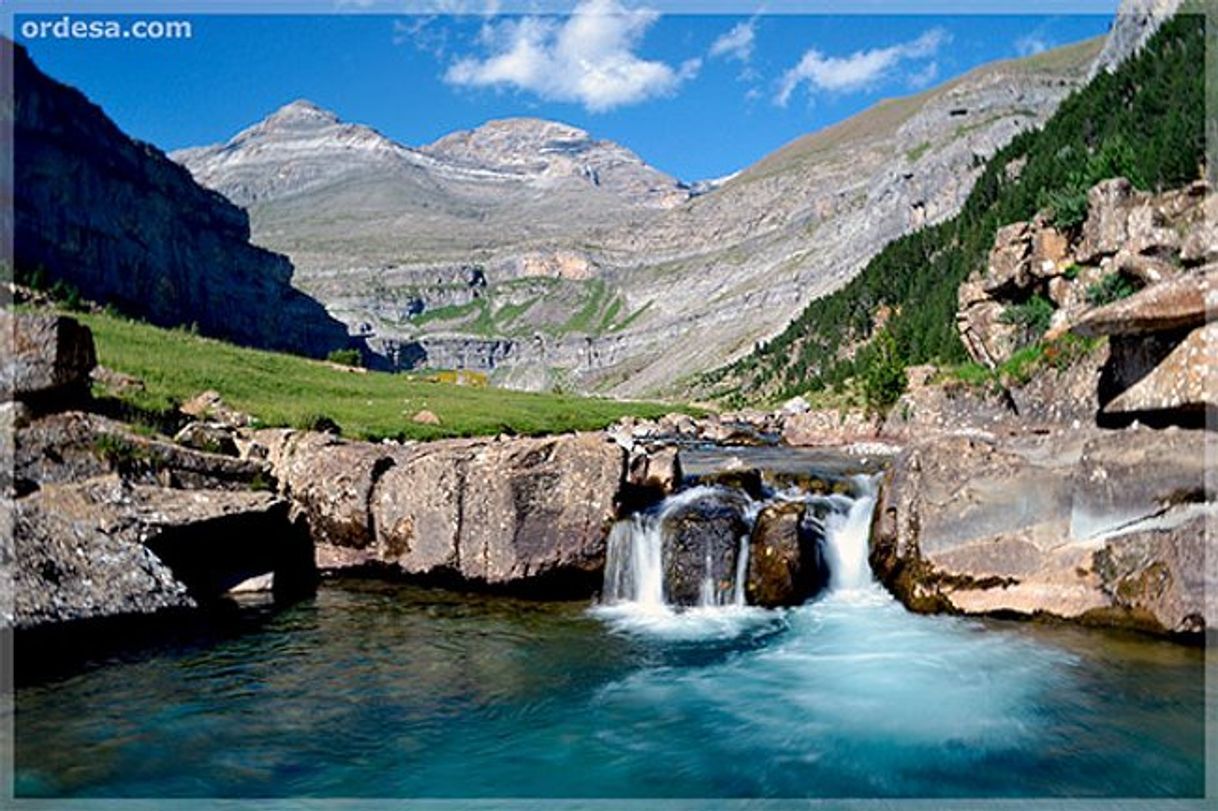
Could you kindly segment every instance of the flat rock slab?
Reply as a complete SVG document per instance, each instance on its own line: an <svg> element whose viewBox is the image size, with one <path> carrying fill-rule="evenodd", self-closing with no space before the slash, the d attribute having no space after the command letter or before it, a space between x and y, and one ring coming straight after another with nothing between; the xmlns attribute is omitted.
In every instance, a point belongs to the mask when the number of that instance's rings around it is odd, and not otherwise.
<svg viewBox="0 0 1218 811"><path fill-rule="evenodd" d="M1217 302L1212 297L1218 293L1213 283L1218 273L1211 267L1193 272L1183 273L1171 279L1145 288L1129 297L1088 312L1071 327L1072 332L1085 337L1114 336L1134 336L1189 329L1201 326L1208 321L1207 311L1212 312Z"/></svg>
<svg viewBox="0 0 1218 811"><path fill-rule="evenodd" d="M252 576L284 567L293 553L299 565L302 535L293 534L287 520L287 502L271 493L178 490L129 484L113 474L71 484L49 485L15 503L13 543L15 615L4 619L20 627L88 618L151 613L165 609L196 607L198 599L211 598Z"/></svg>
<svg viewBox="0 0 1218 811"><path fill-rule="evenodd" d="M1218 589L1218 563L1205 556L1206 526L1214 521L1214 494L1205 487L1204 431L1142 430L1068 432L1037 438L984 439L940 436L909 447L894 464L881 489L871 553L872 566L883 582L911 609L929 612L1046 616L1171 633L1197 633L1218 623L1218 615L1205 602L1206 590Z"/></svg>

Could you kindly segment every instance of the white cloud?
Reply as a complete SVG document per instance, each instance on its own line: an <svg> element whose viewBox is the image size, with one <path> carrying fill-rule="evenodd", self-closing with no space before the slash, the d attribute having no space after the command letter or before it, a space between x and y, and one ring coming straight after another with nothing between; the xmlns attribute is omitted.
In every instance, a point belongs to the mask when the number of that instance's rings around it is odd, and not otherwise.
<svg viewBox="0 0 1218 811"><path fill-rule="evenodd" d="M747 21L739 23L716 39L709 51L710 58L725 57L746 63L750 61L754 50L756 32L754 18Z"/></svg>
<svg viewBox="0 0 1218 811"><path fill-rule="evenodd" d="M932 84L939 74L939 65L937 61L930 61L924 68L913 73L908 77L907 82L911 88L920 89L925 88Z"/></svg>
<svg viewBox="0 0 1218 811"><path fill-rule="evenodd" d="M1016 40L1014 44L1016 52L1021 58L1038 54L1048 49L1050 45L1043 36L1037 33L1033 33L1021 37Z"/></svg>
<svg viewBox="0 0 1218 811"><path fill-rule="evenodd" d="M490 53L484 58L466 57L449 66L444 80L457 86L515 88L533 93L546 100L578 103L595 113L673 93L682 83L697 74L702 60L690 59L678 66L642 58L635 52L646 32L660 16L650 9L627 9L617 0L584 0L564 21L541 17L529 17L497 23L487 22L479 38Z"/></svg>
<svg viewBox="0 0 1218 811"><path fill-rule="evenodd" d="M815 49L807 51L798 64L786 71L780 79L778 92L775 101L781 106L786 106L795 90L802 84L807 84L809 88L831 91L849 91L864 88L890 75L897 66L904 61L928 59L936 54L941 47L949 41L950 35L943 28L934 28L927 31L916 39L888 47L856 52L846 57L830 57ZM937 73L937 65L927 79L929 66L911 76L911 80L931 81Z"/></svg>

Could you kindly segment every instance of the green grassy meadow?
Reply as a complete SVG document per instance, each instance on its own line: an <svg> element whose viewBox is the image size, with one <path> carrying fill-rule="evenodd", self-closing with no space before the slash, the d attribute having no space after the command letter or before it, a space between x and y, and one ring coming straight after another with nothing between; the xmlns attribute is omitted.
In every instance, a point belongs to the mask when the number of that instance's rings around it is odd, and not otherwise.
<svg viewBox="0 0 1218 811"><path fill-rule="evenodd" d="M302 357L244 348L180 330L167 330L115 316L98 313L70 313L92 329L100 365L141 379L145 389L115 395L138 410L164 412L210 388L220 393L229 406L249 413L265 426L305 426L324 415L340 425L344 436L375 440L386 437L427 440L446 437L509 434L533 435L604 428L626 415L648 418L690 409L661 403L633 402L555 394L530 393L433 381L419 375L364 372ZM433 411L443 423L438 426L413 423L412 417L421 410Z"/></svg>

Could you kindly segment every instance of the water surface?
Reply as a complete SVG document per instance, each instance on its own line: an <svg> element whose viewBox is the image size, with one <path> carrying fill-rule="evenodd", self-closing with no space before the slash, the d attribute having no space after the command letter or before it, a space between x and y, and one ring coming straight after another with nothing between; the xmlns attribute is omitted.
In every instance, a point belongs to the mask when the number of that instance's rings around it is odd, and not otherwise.
<svg viewBox="0 0 1218 811"><path fill-rule="evenodd" d="M241 634L96 663L16 693L18 796L137 797L769 797L1200 796L1203 791L1203 652L1167 643L1099 631L910 615L877 587L846 590L789 612L732 607L669 614L485 598L376 582L330 582L311 600L264 617Z"/></svg>

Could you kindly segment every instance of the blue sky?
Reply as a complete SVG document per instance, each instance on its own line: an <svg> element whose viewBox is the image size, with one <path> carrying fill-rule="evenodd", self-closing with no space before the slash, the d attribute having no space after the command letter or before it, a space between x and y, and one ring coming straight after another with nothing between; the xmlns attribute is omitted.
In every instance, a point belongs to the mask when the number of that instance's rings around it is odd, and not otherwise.
<svg viewBox="0 0 1218 811"><path fill-rule="evenodd" d="M630 147L655 166L689 181L735 172L794 138L849 116L886 97L913 93L984 63L1100 35L1108 29L1110 15L728 16L663 14L624 0L586 0L573 16L183 15L193 23L190 40L159 41L30 39L22 36L19 16L15 36L49 75L82 89L127 132L167 150L221 141L293 99L305 97L337 112L345 120L368 124L402 143L417 145L494 118L524 115L562 120Z"/></svg>

